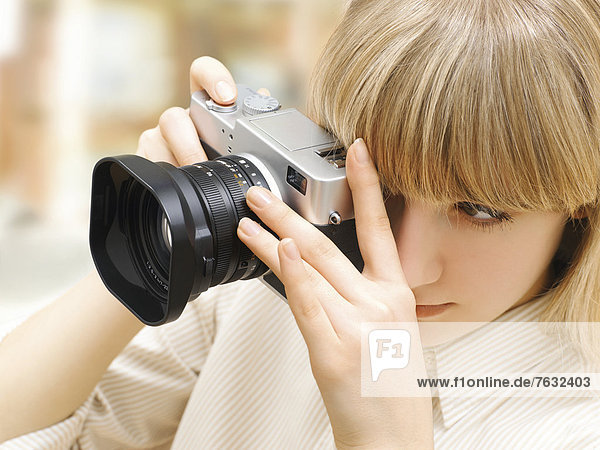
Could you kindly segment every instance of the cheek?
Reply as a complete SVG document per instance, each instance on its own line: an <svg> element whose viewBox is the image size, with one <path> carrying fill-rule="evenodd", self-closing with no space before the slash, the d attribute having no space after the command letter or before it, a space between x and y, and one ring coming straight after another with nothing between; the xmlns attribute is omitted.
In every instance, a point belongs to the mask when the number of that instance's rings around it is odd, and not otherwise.
<svg viewBox="0 0 600 450"><path fill-rule="evenodd" d="M551 227L534 228L521 224L502 231L489 233L483 232L469 232L457 230L449 235L446 257L446 281L452 285L452 291L471 309L486 309L499 314L521 299L544 273L553 256L560 237L560 232Z"/></svg>

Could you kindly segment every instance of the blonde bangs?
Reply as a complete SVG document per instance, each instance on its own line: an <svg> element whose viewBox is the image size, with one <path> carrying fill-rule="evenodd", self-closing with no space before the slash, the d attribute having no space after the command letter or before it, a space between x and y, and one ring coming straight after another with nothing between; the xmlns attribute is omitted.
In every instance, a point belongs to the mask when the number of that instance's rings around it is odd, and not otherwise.
<svg viewBox="0 0 600 450"><path fill-rule="evenodd" d="M353 2L327 45L314 74L308 110L309 116L329 130L347 147L356 137L363 137L371 150L386 193L422 200L440 206L468 200L501 211L557 211L572 214L582 206L598 204L600 182L599 121L594 99L600 98L599 49L592 46L600 40L597 36L582 35L582 30L596 30L600 19L581 6L582 14L576 17L542 2L512 1L359 1ZM582 25L586 20L597 23L588 27Z"/></svg>

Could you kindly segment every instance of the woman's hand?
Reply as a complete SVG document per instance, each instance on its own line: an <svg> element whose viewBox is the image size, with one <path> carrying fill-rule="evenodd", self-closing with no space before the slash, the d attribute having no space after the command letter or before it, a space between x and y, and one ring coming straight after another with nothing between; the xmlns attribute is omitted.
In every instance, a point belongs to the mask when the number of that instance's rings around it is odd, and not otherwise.
<svg viewBox="0 0 600 450"><path fill-rule="evenodd" d="M136 155L144 157L152 161L164 161L177 166L187 165L208 160L202 147L195 127L189 115L189 108L173 107L163 112L156 127L145 131L141 134ZM233 103L237 95L236 87L232 76L222 63L213 58L205 56L197 59L192 63L190 70L190 88L191 94L197 90L204 89L213 100L224 105Z"/></svg>
<svg viewBox="0 0 600 450"><path fill-rule="evenodd" d="M189 114L189 108L173 107L163 112L156 127L145 131L141 134L136 155L144 157L152 161L166 161L178 167L204 161L208 159L203 149L197 132ZM214 102L224 105L232 104L236 99L238 93L232 76L225 66L219 61L211 57L203 56L193 62L190 69L190 93L204 89ZM258 92L269 96L267 89L259 89Z"/></svg>
<svg viewBox="0 0 600 450"><path fill-rule="evenodd" d="M352 193L358 242L365 265L360 273L331 240L264 188L252 187L247 194L247 203L265 225L281 237L281 242L251 219L245 218L239 223L238 236L257 256L267 264L284 284L289 305L308 347L312 371L321 393L330 419L338 448L364 448L433 447L431 397L361 397L361 322L411 322L418 330L414 297L405 279L383 201L377 172L364 142L358 140L350 146L346 163L347 177ZM411 362L413 368L411 376L401 377L399 382L414 382L414 376L426 377L418 334L413 339L411 355L418 355Z"/></svg>

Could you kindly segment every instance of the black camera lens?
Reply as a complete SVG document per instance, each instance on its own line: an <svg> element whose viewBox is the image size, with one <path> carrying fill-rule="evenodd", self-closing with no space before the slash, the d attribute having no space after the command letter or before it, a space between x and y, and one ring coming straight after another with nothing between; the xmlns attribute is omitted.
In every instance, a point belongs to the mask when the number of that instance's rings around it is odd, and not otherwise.
<svg viewBox="0 0 600 450"><path fill-rule="evenodd" d="M179 168L165 162L154 163L138 156L105 157L96 164L93 175L90 235L90 247L95 264L101 277L109 290L143 322L150 325L158 325L177 319L187 303L212 286L262 276L269 269L237 238L237 225L243 216L259 221L245 203L245 192L254 185L270 188L263 174L251 161L237 154Z"/></svg>

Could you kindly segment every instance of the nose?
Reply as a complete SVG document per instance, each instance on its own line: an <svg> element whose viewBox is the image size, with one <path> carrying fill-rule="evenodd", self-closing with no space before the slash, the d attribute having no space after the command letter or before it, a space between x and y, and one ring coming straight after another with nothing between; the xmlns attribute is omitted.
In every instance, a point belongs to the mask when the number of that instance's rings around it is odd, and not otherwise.
<svg viewBox="0 0 600 450"><path fill-rule="evenodd" d="M409 286L413 290L421 286L431 284L439 280L443 272L441 240L440 213L434 208L419 202L413 202L403 201L400 206L388 208L390 222L396 242L397 249L404 273Z"/></svg>

